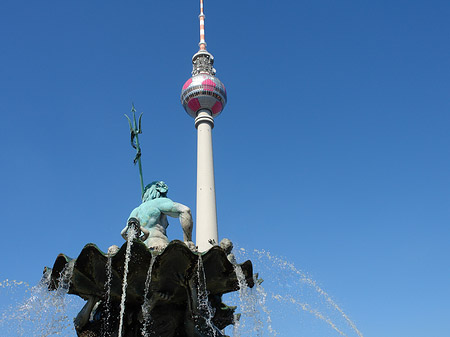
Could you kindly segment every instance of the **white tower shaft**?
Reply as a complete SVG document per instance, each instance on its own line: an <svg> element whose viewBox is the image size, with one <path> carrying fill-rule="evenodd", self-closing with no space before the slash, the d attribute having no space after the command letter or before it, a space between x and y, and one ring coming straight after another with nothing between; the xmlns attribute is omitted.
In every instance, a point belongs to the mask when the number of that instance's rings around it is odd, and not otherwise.
<svg viewBox="0 0 450 337"><path fill-rule="evenodd" d="M197 194L196 217L196 244L200 252L203 252L218 244L218 233L215 188L212 137L212 129L214 126L214 121L209 110L203 109L199 111L195 120L195 126L197 129L198 138L197 149Z"/></svg>

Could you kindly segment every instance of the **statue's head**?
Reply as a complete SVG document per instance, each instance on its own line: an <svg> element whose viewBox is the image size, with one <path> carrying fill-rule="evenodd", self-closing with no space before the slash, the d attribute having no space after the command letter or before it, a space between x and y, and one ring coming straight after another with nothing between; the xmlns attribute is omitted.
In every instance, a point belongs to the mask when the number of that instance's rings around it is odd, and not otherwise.
<svg viewBox="0 0 450 337"><path fill-rule="evenodd" d="M162 197L167 197L168 187L163 181L153 181L153 182L149 184L145 187L142 199L142 202L147 202L145 201L151 200Z"/></svg>

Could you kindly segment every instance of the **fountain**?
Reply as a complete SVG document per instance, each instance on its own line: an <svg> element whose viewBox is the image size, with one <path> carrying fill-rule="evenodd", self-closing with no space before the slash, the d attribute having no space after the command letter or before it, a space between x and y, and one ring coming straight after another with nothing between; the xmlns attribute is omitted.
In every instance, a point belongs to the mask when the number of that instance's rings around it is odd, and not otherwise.
<svg viewBox="0 0 450 337"><path fill-rule="evenodd" d="M88 301L74 320L77 333L79 337L114 336L126 337L143 336L224 336L222 329L235 322L235 307L228 306L222 302L222 295L239 289L243 281L251 288L254 284L254 279L251 262L247 261L238 265L230 251L231 242L225 238L219 246L215 246L204 253L199 252L190 240L190 211L186 206L173 202L166 197L168 187L163 181L157 181L147 186L144 190L143 203L131 213L128 224L121 233L127 241L120 248L111 246L108 253L103 253L95 244L87 244L76 259L72 259L62 253L58 256L52 268L46 268L46 281L49 289L57 291L62 288L69 294L74 294ZM168 242L163 224L167 224L166 214L180 218L184 230L186 242L176 240ZM136 217L145 220L145 228ZM240 269L239 278L235 272L236 268ZM154 217L154 211L160 215Z"/></svg>
<svg viewBox="0 0 450 337"><path fill-rule="evenodd" d="M321 286L306 273L298 269L284 258L276 256L266 250L236 247L231 253L231 242L222 239L221 249L234 269L239 287L238 291L224 294L223 302L239 306L233 316L233 325L225 328L225 334L235 337L274 336L294 336L291 323L295 321L296 331L301 331L303 336L363 336L342 309ZM56 336L74 336L72 319L83 305L79 296L66 296L72 292L67 282L70 268L63 271L66 277L60 278L62 282L55 291L48 291L48 285L52 282L52 276L58 274L53 270L47 268L40 283L32 288L20 282L7 280L1 282L0 287L9 293L15 293L16 304L0 314L0 328L3 336L25 336L29 337ZM119 247L112 246L104 258L106 265L103 303L98 304L87 317L84 335L95 336L93 329L101 336L118 336L122 281L122 275L118 275L113 266L125 262L125 258L113 263L113 257L120 258ZM145 309L151 310L151 289L145 285L150 284L154 275L152 263L156 266L156 258L160 254L151 254L148 269L141 272L140 278L144 289L144 302L141 309L146 319L140 318L141 336L156 336L147 332L156 322L152 316L146 314ZM266 278L263 284L258 279L252 288L245 286L249 280L242 276L238 265L233 264L236 258L234 254L241 260L250 258ZM193 276L193 282L201 274L198 260L191 265L196 269ZM141 241L134 240L130 261L133 260L135 245L142 245ZM196 301L201 312L204 296L200 295ZM29 294L23 302L18 298L24 290ZM193 291L201 292L204 288L198 282ZM205 255L201 255L204 268L209 268L205 262ZM76 261L72 273L78 274ZM131 263L129 277L133 275L133 263ZM210 331L209 325L205 324L206 332ZM126 243L121 249L126 253ZM213 306L209 312L216 314ZM157 296L168 297L168 295L158 294ZM101 320L97 321L101 310ZM114 282L111 275L116 275ZM208 312L203 319L209 317Z"/></svg>
<svg viewBox="0 0 450 337"><path fill-rule="evenodd" d="M63 254L59 255L53 267L48 282L50 289L58 290L63 281L60 276L67 264L74 267L67 293L81 296L87 303L75 320L78 336L138 336L142 335L151 336L223 336L217 331L234 322L234 308L221 303L222 294L238 289L238 282L232 265L228 260L222 248L218 247L212 249L203 255L192 252L182 241L173 241L159 254L153 258L152 252L142 242L135 240L132 245L124 244L115 255L111 256L111 276L109 280L107 269L108 257L92 244L86 245L76 260L72 260ZM245 272L247 282L252 285L252 268L250 260L240 265ZM215 329L215 334L208 334L201 331L209 329ZM151 280L147 282L147 270L151 272ZM129 264L126 272L127 252ZM105 291L105 284L109 285L109 291Z"/></svg>

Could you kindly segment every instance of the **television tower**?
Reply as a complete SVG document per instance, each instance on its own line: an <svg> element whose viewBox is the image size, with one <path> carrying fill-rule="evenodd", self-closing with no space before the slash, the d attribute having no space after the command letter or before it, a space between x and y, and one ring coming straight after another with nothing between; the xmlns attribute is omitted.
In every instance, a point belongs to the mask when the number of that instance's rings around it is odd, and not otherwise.
<svg viewBox="0 0 450 337"><path fill-rule="evenodd" d="M191 78L186 81L182 88L181 97L181 103L188 114L195 119L195 126L197 130L197 194L196 217L196 244L201 253L209 249L214 245L218 243L218 233L213 159L212 138L212 130L214 126L214 118L221 113L227 102L227 95L225 87L215 75L216 71L213 67L214 57L206 50L205 33L205 16L203 10L203 0L200 0L200 34L199 51L192 58L193 69Z"/></svg>

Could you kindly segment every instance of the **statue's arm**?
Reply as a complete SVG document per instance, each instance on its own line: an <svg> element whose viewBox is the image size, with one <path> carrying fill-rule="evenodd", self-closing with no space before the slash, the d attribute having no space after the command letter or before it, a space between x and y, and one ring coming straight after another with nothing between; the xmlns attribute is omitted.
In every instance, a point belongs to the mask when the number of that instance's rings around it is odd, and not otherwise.
<svg viewBox="0 0 450 337"><path fill-rule="evenodd" d="M182 204L174 202L171 200L166 198L161 204L160 208L161 212L169 216L179 218L183 231L184 242L192 241L192 237L193 221L190 208Z"/></svg>
<svg viewBox="0 0 450 337"><path fill-rule="evenodd" d="M183 230L183 235L185 243L186 242L192 241L193 220L192 217L190 208L182 204L181 204L174 202L174 208L179 215L178 216L179 219Z"/></svg>

